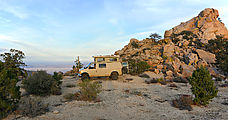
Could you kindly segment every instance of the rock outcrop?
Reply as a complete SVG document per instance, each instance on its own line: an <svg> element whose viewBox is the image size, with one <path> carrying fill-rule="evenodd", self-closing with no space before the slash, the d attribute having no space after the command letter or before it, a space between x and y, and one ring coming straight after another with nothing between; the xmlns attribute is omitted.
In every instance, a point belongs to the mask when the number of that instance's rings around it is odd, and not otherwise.
<svg viewBox="0 0 228 120"><path fill-rule="evenodd" d="M190 31L198 36L201 40L201 42L206 43L208 42L208 40L216 38L216 35L222 35L225 37L223 38L228 38L228 31L224 24L218 19L219 15L219 14L218 10L211 8L207 8L205 9L199 13L199 15L186 22L182 22L181 24L165 32L164 37L167 38L171 37L172 34L177 34L183 31Z"/></svg>
<svg viewBox="0 0 228 120"><path fill-rule="evenodd" d="M216 38L216 35L222 35L228 39L228 31L225 27L223 23L218 20L219 15L217 10L208 8L200 12L198 16L169 30L165 32L165 38L160 40L156 42L156 40L152 38L147 38L140 41L136 39L131 39L129 44L122 49L115 52L115 55L120 55L121 58L126 60L129 59L135 59L145 61L151 66L150 71L154 71L154 75L163 74L166 81L178 81L178 80L187 82L187 77L191 76L194 70L198 67L202 66L207 67L210 71L211 75L216 76L214 77L220 76L218 71L215 69L216 58L215 54L206 51L206 47L208 40Z"/></svg>

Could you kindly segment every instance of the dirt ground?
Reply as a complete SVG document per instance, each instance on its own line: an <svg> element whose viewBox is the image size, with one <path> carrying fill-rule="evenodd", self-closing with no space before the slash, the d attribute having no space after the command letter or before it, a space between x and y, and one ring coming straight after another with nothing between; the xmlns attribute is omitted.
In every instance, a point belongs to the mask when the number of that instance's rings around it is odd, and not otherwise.
<svg viewBox="0 0 228 120"><path fill-rule="evenodd" d="M119 77L119 79L115 81L106 79L107 78L95 79L98 81L102 81L102 92L98 95L102 101L94 103L95 102L75 101L68 102L62 97L69 93L76 93L79 89L77 85L80 80L70 77L64 77L62 87L62 95L58 96L53 95L48 97L43 98L45 102L49 104L50 111L45 114L38 116L34 118L22 117L20 116L16 118L11 115L6 119L33 120L143 120L192 120L196 120L200 119L207 120L211 119L216 120L228 120L228 105L222 103L228 99L228 87L219 88L218 96L211 101L207 107L203 107L193 106L193 111L184 110L180 110L176 108L171 105L171 101L181 94L186 94L191 95L190 85L183 83L175 83L177 86L177 88L173 88L169 87L169 84L165 85L155 84L147 84L144 82L147 78L142 78L135 76L125 75ZM77 86L70 88L65 86L73 84ZM132 78L132 81L126 81L125 78Z"/></svg>

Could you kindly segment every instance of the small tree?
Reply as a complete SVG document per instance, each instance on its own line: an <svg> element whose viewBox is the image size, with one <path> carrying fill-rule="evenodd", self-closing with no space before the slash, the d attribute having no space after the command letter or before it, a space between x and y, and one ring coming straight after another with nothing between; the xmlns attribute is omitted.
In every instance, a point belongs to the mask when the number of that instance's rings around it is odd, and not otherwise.
<svg viewBox="0 0 228 120"><path fill-rule="evenodd" d="M206 49L211 52L215 54L216 56L216 60L217 58L216 62L217 66L226 74L228 74L227 72L228 70L228 39L223 37L224 36L216 36L216 39L214 39L207 41L210 43L206 45Z"/></svg>
<svg viewBox="0 0 228 120"><path fill-rule="evenodd" d="M75 62L76 64L76 66L73 66L73 71L75 67L77 73L79 70L80 69L84 66L83 65L79 59L79 55Z"/></svg>
<svg viewBox="0 0 228 120"><path fill-rule="evenodd" d="M161 36L160 35L156 33L152 33L149 37L152 39L155 39L153 40L157 41L161 39Z"/></svg>
<svg viewBox="0 0 228 120"><path fill-rule="evenodd" d="M205 105L209 104L209 101L214 98L217 94L218 91L214 85L214 83L210 74L208 70L205 68L201 66L201 67L194 71L192 75L193 76L189 78L189 83L190 83L192 87L191 86L192 93L193 93L195 97L193 101L194 101L195 104L200 105Z"/></svg>
<svg viewBox="0 0 228 120"><path fill-rule="evenodd" d="M25 54L21 51L20 50L10 49L10 52L8 53L0 54L0 57L2 57L2 59L4 62L4 68L13 68L13 69L12 73L13 72L19 76L24 76L25 78L26 74L26 71L22 68L20 68L27 65L23 62L24 57L25 59Z"/></svg>
<svg viewBox="0 0 228 120"><path fill-rule="evenodd" d="M5 53L0 55L1 58L0 63L0 119L6 116L11 112L15 110L18 102L20 98L20 90L19 92L20 87L16 85L19 80L18 81L18 76L20 75L24 75L25 71L19 66L24 66L25 64L22 59L24 58L24 53L21 51L13 49L12 50L11 48L10 53Z"/></svg>

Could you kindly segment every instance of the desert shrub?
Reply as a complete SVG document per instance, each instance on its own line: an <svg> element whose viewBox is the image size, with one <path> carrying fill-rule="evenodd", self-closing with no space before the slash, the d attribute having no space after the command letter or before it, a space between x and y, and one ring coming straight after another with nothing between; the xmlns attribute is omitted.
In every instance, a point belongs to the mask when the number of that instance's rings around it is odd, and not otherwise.
<svg viewBox="0 0 228 120"><path fill-rule="evenodd" d="M155 79L159 82L161 82L165 80L162 78L159 78Z"/></svg>
<svg viewBox="0 0 228 120"><path fill-rule="evenodd" d="M192 102L192 97L189 95L180 95L178 98L172 101L172 105L175 107L180 109L181 110L187 110L191 111L192 109L191 104L192 106L193 100Z"/></svg>
<svg viewBox="0 0 228 120"><path fill-rule="evenodd" d="M153 39L156 41L160 40L162 38L159 34L155 33L153 33L149 36L152 40Z"/></svg>
<svg viewBox="0 0 228 120"><path fill-rule="evenodd" d="M207 105L211 99L212 99L216 96L218 91L215 86L211 76L208 70L205 68L201 66L201 67L194 71L193 72L192 76L189 79L189 83L191 84L191 88L192 92L193 93L195 97L194 99L194 103L198 105Z"/></svg>
<svg viewBox="0 0 228 120"><path fill-rule="evenodd" d="M146 74L142 73L144 74L140 74L139 77L146 78L150 78L150 76Z"/></svg>
<svg viewBox="0 0 228 120"><path fill-rule="evenodd" d="M173 83L172 83L168 86L171 87L177 88L177 85Z"/></svg>
<svg viewBox="0 0 228 120"><path fill-rule="evenodd" d="M131 44L132 47L135 48L139 48L138 42L137 44L134 40Z"/></svg>
<svg viewBox="0 0 228 120"><path fill-rule="evenodd" d="M79 97L80 93L78 92L74 93L73 95L73 93L69 93L63 96L67 101L79 100Z"/></svg>
<svg viewBox="0 0 228 120"><path fill-rule="evenodd" d="M76 85L74 84L67 84L66 87L73 88L71 87L76 87Z"/></svg>
<svg viewBox="0 0 228 120"><path fill-rule="evenodd" d="M60 88L59 84L56 79L55 79L45 71L38 71L33 74L33 75L28 77L28 78L23 81L24 87L27 93L28 92L30 94L38 95L40 96L44 96L52 94L59 94L60 90Z"/></svg>
<svg viewBox="0 0 228 120"><path fill-rule="evenodd" d="M219 68L226 73L227 73L228 69L228 39L224 38L222 37L224 36L216 36L216 39L214 39L207 41L210 43L206 45L206 50L207 50L215 54L216 56L216 63Z"/></svg>
<svg viewBox="0 0 228 120"><path fill-rule="evenodd" d="M19 87L15 85L18 81L17 74L16 76L12 70L13 69L2 69L4 70L0 70L0 119L8 115L8 113L9 113L15 110L17 104L20 98L20 94Z"/></svg>
<svg viewBox="0 0 228 120"><path fill-rule="evenodd" d="M25 64L22 59L24 58L24 54L22 51L11 49L9 53L5 53L0 55L1 59L2 57L2 62L0 59L0 119L4 118L5 117L10 113L16 109L18 101L20 100L20 90L19 92L20 87L16 85L19 80L18 79L19 76L24 76L26 75L22 73L25 73L24 69L20 68L21 66L25 65Z"/></svg>
<svg viewBox="0 0 228 120"><path fill-rule="evenodd" d="M102 88L101 84L98 83L100 82L93 82L90 80L85 80L81 83L79 83L80 89L80 91L75 93L71 93L64 95L64 98L68 101L76 100L83 101L94 101L96 100L98 95L101 91L101 86Z"/></svg>
<svg viewBox="0 0 228 120"><path fill-rule="evenodd" d="M172 41L176 44L181 40L178 38L174 38Z"/></svg>
<svg viewBox="0 0 228 120"><path fill-rule="evenodd" d="M23 97L20 101L18 109L19 113L23 115L23 116L34 117L45 113L49 110L48 108L48 104L44 104L41 100L42 99L36 98L34 96L34 98L27 96L25 97Z"/></svg>
<svg viewBox="0 0 228 120"><path fill-rule="evenodd" d="M59 81L63 79L63 75L56 72L55 71L53 76L52 76L56 81L58 86L60 86L62 82L63 81Z"/></svg>
<svg viewBox="0 0 228 120"><path fill-rule="evenodd" d="M61 95L61 87L62 81L61 80L63 79L63 75L56 72L54 72L53 76L51 77L53 77L55 81L52 86L51 91L52 94L55 95Z"/></svg>
<svg viewBox="0 0 228 120"><path fill-rule="evenodd" d="M133 75L137 75L142 73L148 69L150 68L150 66L147 62L143 61L141 61L137 60L137 61L133 59L131 59L128 61L129 65L129 73Z"/></svg>
<svg viewBox="0 0 228 120"><path fill-rule="evenodd" d="M80 100L87 101L92 101L96 99L98 95L101 91L102 85L97 82L93 82L90 80L87 80L83 81L83 82L79 84L80 88Z"/></svg>

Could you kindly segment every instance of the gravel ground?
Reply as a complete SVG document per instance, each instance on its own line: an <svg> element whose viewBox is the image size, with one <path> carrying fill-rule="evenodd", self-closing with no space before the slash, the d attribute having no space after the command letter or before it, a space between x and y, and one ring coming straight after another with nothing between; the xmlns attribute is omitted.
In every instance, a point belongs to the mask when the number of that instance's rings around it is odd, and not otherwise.
<svg viewBox="0 0 228 120"><path fill-rule="evenodd" d="M213 99L207 107L203 107L193 106L193 111L184 110L180 110L176 108L171 105L171 101L176 98L180 94L186 94L191 95L190 85L182 83L175 83L177 86L177 88L172 88L167 85L153 84L145 84L144 82L145 78L136 77L136 76L125 75L120 77L117 81L113 81L103 78L97 79L98 81L102 81L102 87L103 91L99 95L101 102L93 103L95 102L76 101L66 102L63 96L68 93L75 93L80 89L77 87L79 80L71 77L66 77L63 79L62 90L63 95L57 96L51 96L43 98L45 102L49 104L50 111L45 114L38 116L34 118L22 117L18 117L17 119L22 120L84 120L139 120L143 119L148 120L172 120L176 119L181 120L196 120L200 119L207 120L213 119L214 120L228 120L228 105L223 104L226 98L228 99L228 87L219 88L219 92L217 97ZM65 87L70 84L75 84L76 86L71 88ZM133 81L125 81L125 78L133 78ZM12 118L8 117L8 119L15 119L11 117Z"/></svg>

